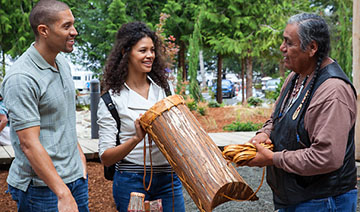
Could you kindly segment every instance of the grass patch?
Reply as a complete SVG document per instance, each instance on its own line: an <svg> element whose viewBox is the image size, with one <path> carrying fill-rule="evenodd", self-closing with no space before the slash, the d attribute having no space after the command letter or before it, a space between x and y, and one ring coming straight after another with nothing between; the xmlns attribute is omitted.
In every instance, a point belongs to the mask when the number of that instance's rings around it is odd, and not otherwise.
<svg viewBox="0 0 360 212"><path fill-rule="evenodd" d="M235 111L236 121L242 122L246 122L254 120L256 120L260 117L265 117L265 119L269 118L271 116L272 110L271 108L260 108L262 107L251 108L243 106L244 107L237 107ZM262 123L266 120L259 120L255 122L258 123Z"/></svg>
<svg viewBox="0 0 360 212"><path fill-rule="evenodd" d="M262 126L264 124L260 123L246 122L240 122L236 121L228 125L224 126L223 130L224 129L226 131L255 131L259 130Z"/></svg>
<svg viewBox="0 0 360 212"><path fill-rule="evenodd" d="M217 129L217 124L215 119L213 118L208 118L202 117L205 119L203 119L206 126L208 130L213 130Z"/></svg>

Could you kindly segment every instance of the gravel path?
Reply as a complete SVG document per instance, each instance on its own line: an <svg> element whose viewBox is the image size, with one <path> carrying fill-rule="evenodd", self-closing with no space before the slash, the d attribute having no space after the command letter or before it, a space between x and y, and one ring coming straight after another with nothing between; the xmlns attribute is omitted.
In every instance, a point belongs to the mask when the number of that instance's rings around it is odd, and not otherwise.
<svg viewBox="0 0 360 212"><path fill-rule="evenodd" d="M225 212L223 211L230 212L250 212L254 211L259 212L273 211L272 194L270 189L264 178L264 182L257 194L259 201L246 201L242 202L232 201L226 202L216 207L212 212ZM253 190L256 191L261 182L262 172L262 168L238 167L240 168L236 168L238 172ZM186 212L194 212L199 211L197 207L185 189L183 190L185 202Z"/></svg>
<svg viewBox="0 0 360 212"><path fill-rule="evenodd" d="M222 204L216 207L212 212L267 212L274 211L274 207L272 199L272 193L270 188L266 182L266 179L264 179L264 183L256 195L259 197L259 201L243 201L245 202L230 201ZM262 172L262 168L246 167L240 167L236 168L238 172L253 190L256 191L261 182ZM197 207L190 197L185 189L183 190L185 202L186 212L197 212L199 211ZM359 194L358 196L357 212L360 212L360 208L359 203L360 203ZM358 187L360 186L360 182L358 179Z"/></svg>

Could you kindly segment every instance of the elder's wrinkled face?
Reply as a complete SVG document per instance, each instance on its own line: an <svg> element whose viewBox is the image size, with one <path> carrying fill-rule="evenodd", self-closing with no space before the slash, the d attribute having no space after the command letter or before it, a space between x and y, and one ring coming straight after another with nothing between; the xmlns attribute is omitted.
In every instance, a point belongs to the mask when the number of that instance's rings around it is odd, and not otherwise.
<svg viewBox="0 0 360 212"><path fill-rule="evenodd" d="M280 50L283 54L284 60L284 64L286 68L293 71L297 73L302 73L307 70L307 66L311 63L310 61L311 57L309 53L310 53L310 48L307 47L305 51L301 49L301 44L298 33L298 25L296 24L288 24L285 29L283 35L284 40L283 41L280 47Z"/></svg>

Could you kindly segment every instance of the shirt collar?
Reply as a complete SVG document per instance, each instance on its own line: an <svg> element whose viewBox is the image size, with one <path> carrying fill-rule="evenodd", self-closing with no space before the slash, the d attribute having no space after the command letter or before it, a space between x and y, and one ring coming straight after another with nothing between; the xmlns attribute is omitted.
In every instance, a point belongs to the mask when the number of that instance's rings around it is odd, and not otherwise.
<svg viewBox="0 0 360 212"><path fill-rule="evenodd" d="M157 89L161 89L161 87L156 84L151 78L151 77L147 75L147 77L153 86L155 86ZM128 89L130 89L126 83L127 82L124 82L124 86Z"/></svg>
<svg viewBox="0 0 360 212"><path fill-rule="evenodd" d="M59 70L58 70L52 66L45 60L34 46L34 41L30 46L30 47L27 51L29 56L34 63L41 69L43 70L47 69L51 69L52 71L59 72ZM58 54L55 59L55 61L59 68L59 59L58 61L59 54Z"/></svg>

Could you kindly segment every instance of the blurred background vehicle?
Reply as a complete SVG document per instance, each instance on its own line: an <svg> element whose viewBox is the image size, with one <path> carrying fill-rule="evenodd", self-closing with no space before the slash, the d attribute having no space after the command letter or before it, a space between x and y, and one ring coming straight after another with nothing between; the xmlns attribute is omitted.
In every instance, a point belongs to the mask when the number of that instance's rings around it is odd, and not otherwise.
<svg viewBox="0 0 360 212"><path fill-rule="evenodd" d="M275 91L278 86L280 83L280 78L276 78L274 79L270 79L266 81L265 86L262 87L262 90L263 92L268 91Z"/></svg>
<svg viewBox="0 0 360 212"><path fill-rule="evenodd" d="M96 78L94 73L90 71L74 71L76 70L72 71L72 75L74 83L75 89L76 89L80 92L89 92L90 86L90 82L91 80Z"/></svg>
<svg viewBox="0 0 360 212"><path fill-rule="evenodd" d="M235 84L230 80L226 79L222 79L222 95L223 97L227 97L231 98L235 96L236 95L235 90ZM216 83L214 83L212 89L212 90L215 94L216 97L216 93L217 87Z"/></svg>

